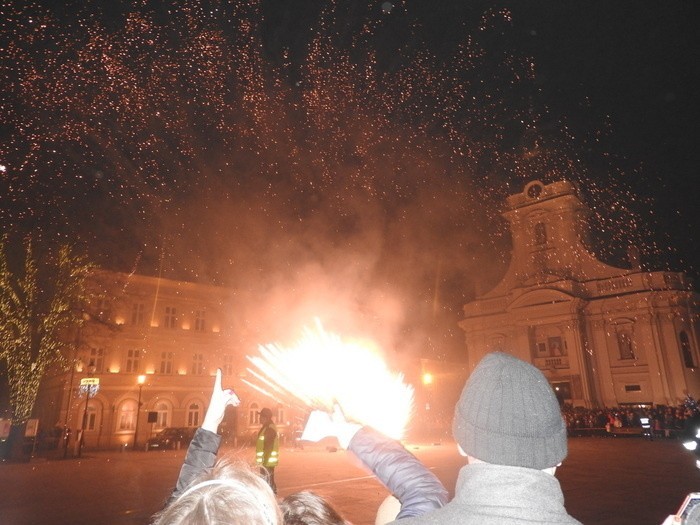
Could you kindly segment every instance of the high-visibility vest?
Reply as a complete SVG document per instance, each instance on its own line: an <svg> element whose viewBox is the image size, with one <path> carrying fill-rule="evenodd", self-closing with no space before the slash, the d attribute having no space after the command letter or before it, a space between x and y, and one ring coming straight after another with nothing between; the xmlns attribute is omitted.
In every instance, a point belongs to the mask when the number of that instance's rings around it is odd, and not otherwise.
<svg viewBox="0 0 700 525"><path fill-rule="evenodd" d="M256 444L256 463L267 468L277 466L279 455L279 438L274 424L270 423L270 424L262 428L259 432ZM271 428L275 431L275 436L271 452L266 462L264 461L265 439L265 432L269 426Z"/></svg>

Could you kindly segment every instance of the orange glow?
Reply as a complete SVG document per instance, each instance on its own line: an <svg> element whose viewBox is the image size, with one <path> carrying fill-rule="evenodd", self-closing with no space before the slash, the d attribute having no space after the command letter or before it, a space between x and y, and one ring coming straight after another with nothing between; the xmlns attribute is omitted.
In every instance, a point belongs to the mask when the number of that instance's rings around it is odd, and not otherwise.
<svg viewBox="0 0 700 525"><path fill-rule="evenodd" d="M427 372L423 374L422 379L422 383L427 386L433 384L434 378L432 374L428 372Z"/></svg>
<svg viewBox="0 0 700 525"><path fill-rule="evenodd" d="M139 375L137 379L137 383L140 385L142 385L144 384L146 380L146 376L144 375Z"/></svg>
<svg viewBox="0 0 700 525"><path fill-rule="evenodd" d="M255 369L247 369L258 382L243 381L265 395L277 399L291 395L310 407L331 411L334 404L338 404L348 419L370 426L395 439L402 437L413 409L413 388L403 382L403 375L389 372L377 346L368 342L344 341L337 335L325 332L318 319L315 330L305 328L301 339L292 347L284 348L271 344L258 347L262 357L248 357Z"/></svg>

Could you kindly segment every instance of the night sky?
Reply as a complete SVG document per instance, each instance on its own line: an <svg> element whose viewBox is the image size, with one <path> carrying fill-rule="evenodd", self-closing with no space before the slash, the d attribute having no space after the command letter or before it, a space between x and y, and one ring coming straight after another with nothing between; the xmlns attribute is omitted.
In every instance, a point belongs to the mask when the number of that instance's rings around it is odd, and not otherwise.
<svg viewBox="0 0 700 525"><path fill-rule="evenodd" d="M449 357L462 347L462 335L456 325L462 304L497 281L508 263L509 236L500 215L504 199L532 179L577 181L594 213L595 253L607 263L624 267L628 241L640 247L644 268L686 271L697 278L698 98L691 90L698 78L697 5L689 1L393 2L310 2L267 0L260 2L2 2L0 44L3 78L9 79L0 99L0 219L6 232L74 242L100 264L113 269L232 286L239 290L233 320L263 342L289 336L316 314L333 330L368 333L395 352Z"/></svg>

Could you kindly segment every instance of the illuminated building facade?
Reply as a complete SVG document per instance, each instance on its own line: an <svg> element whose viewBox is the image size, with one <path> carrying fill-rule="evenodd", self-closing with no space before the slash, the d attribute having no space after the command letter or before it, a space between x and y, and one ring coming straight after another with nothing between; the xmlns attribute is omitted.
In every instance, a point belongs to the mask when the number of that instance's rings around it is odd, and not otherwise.
<svg viewBox="0 0 700 525"><path fill-rule="evenodd" d="M44 430L66 425L74 438L85 422L84 447L105 449L120 447L144 446L146 440L164 427L197 427L201 425L210 397L216 368L222 368L225 387L233 387L243 402L240 408L229 408L222 428L227 439L248 439L255 435L259 427L258 411L265 406L271 408L281 433L285 432L293 415L290 410L263 397L241 381L246 369L246 354L257 350L255 344L245 342L236 326L232 290L228 289L160 278L100 271L95 274L91 282L103 296L88 317L81 331L73 335L77 350L69 359L74 365L67 370L47 375L43 381L34 412ZM99 380L97 391L91 391L86 411L87 387L81 385L87 377ZM139 385L139 376L145 376L143 384Z"/></svg>
<svg viewBox="0 0 700 525"><path fill-rule="evenodd" d="M683 273L641 270L637 251L632 248L629 253L630 269L616 268L597 260L586 247L588 243L587 215L591 212L582 201L575 185L569 182L558 182L547 185L534 181L526 185L523 192L509 197L504 217L508 220L512 236L512 255L508 271L497 286L464 306L464 318L459 324L465 332L469 371L489 351L504 350L532 363L543 371L561 399L576 406L590 407L629 404L677 405L687 394L700 398L700 357L698 353L698 296Z"/></svg>

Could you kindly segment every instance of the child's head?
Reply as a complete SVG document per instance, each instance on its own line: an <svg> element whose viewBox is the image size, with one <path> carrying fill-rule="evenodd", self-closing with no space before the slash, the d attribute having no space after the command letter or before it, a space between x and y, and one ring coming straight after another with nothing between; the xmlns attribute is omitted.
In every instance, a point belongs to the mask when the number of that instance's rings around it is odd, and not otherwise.
<svg viewBox="0 0 700 525"><path fill-rule="evenodd" d="M283 513L284 525L349 525L321 496L309 491L302 491L288 496L280 503Z"/></svg>
<svg viewBox="0 0 700 525"><path fill-rule="evenodd" d="M213 524L282 525L282 514L270 486L246 463L222 459L211 469L196 479L187 490L166 508L154 517L153 525L182 525L208 523Z"/></svg>

